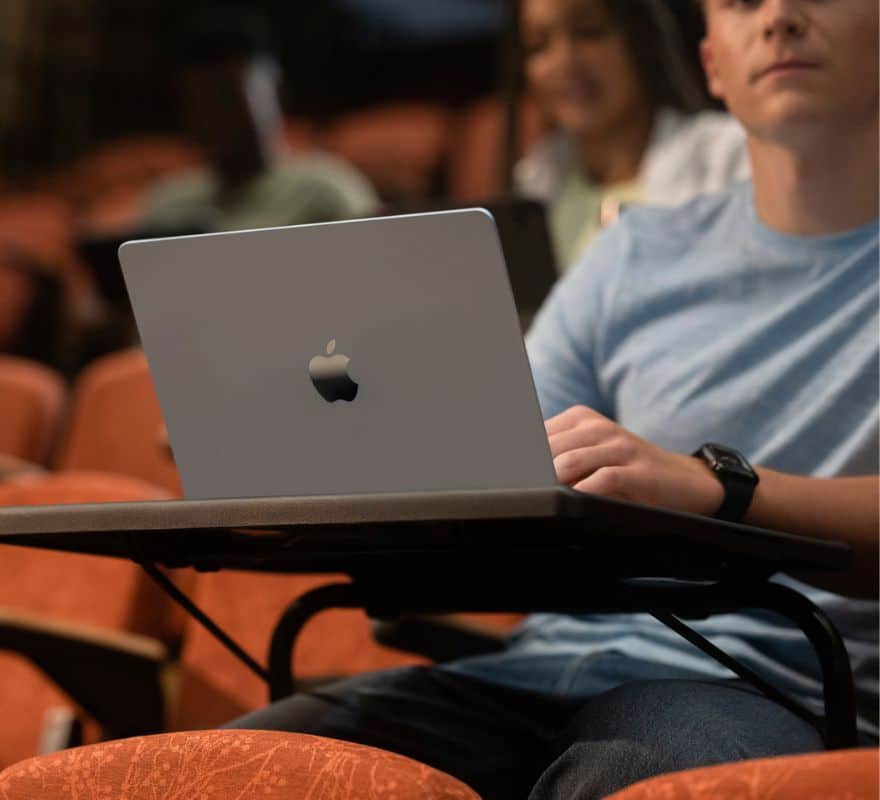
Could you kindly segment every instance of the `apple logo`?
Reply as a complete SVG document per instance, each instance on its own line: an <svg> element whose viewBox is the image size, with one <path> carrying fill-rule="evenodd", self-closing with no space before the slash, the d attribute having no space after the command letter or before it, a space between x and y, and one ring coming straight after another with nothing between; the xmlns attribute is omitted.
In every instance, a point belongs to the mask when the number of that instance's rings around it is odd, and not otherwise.
<svg viewBox="0 0 880 800"><path fill-rule="evenodd" d="M326 344L326 355L318 355L312 358L309 364L309 375L316 389L327 402L334 402L340 399L350 402L356 397L358 390L358 383L352 380L348 374L349 357L341 354L333 355L336 345L335 338Z"/></svg>

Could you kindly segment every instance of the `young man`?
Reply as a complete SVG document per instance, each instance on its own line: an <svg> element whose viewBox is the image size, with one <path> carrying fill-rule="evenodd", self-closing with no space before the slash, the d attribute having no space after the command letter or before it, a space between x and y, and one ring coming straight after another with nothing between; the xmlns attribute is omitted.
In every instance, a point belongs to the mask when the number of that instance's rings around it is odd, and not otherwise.
<svg viewBox="0 0 880 800"><path fill-rule="evenodd" d="M529 337L529 350L559 480L580 490L846 541L856 553L853 570L823 589L798 585L829 613L847 640L859 697L860 729L867 742L877 740L877 602L877 593L878 421L878 8L872 0L705 0L708 30L702 53L711 89L746 127L754 181L675 210L637 209L627 212L553 292ZM729 673L644 615L571 617L543 615L530 618L500 654L424 669L407 669L358 677L317 693L281 702L235 725L300 730L370 743L431 763L469 782L486 798L595 798L656 773L744 758L822 749L818 734L801 719L731 679ZM819 702L818 678L806 644L794 630L765 614L714 617L695 627L809 705ZM704 442L720 442L743 452L760 479L738 493L722 485L695 452Z"/></svg>

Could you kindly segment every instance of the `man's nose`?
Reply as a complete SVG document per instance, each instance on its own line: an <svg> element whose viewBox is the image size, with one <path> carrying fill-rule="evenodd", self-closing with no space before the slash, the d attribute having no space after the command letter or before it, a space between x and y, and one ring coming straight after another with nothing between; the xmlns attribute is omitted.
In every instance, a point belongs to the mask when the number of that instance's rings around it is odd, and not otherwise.
<svg viewBox="0 0 880 800"><path fill-rule="evenodd" d="M776 38L782 39L801 38L806 32L808 25L808 20L801 7L804 0L766 0L762 9L764 16L763 22L763 37L768 40Z"/></svg>

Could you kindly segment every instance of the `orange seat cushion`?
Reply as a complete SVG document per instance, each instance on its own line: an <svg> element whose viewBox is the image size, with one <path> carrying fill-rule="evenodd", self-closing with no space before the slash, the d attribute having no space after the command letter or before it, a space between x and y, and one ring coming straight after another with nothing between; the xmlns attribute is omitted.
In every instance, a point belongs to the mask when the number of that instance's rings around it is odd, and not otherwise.
<svg viewBox="0 0 880 800"><path fill-rule="evenodd" d="M297 734L251 731L207 731L132 738L64 751L24 761L0 773L0 799L5 800L147 800L209 800L264 800L271 797L283 800L476 800L480 797L456 779L423 764L386 751L325 738Z"/></svg>
<svg viewBox="0 0 880 800"><path fill-rule="evenodd" d="M878 749L857 749L823 753L760 759L676 772L642 781L612 795L609 800L875 800L878 796Z"/></svg>

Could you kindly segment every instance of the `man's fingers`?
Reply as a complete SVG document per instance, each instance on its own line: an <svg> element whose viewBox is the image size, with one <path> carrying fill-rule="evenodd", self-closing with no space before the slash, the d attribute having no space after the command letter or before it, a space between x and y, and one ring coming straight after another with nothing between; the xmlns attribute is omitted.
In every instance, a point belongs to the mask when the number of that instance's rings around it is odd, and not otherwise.
<svg viewBox="0 0 880 800"><path fill-rule="evenodd" d="M572 428L556 433L548 435L548 439L552 456L555 457L567 451L598 445L607 440L610 432L601 421L588 421L579 424Z"/></svg>
<svg viewBox="0 0 880 800"><path fill-rule="evenodd" d="M559 483L574 486L597 471L603 468L620 466L623 461L623 454L620 447L615 443L569 450L560 454L554 458L554 465Z"/></svg>
<svg viewBox="0 0 880 800"><path fill-rule="evenodd" d="M607 419L600 414L585 406L573 406L568 409L553 417L545 421L545 426L548 436L563 432L571 429L588 419Z"/></svg>
<svg viewBox="0 0 880 800"><path fill-rule="evenodd" d="M572 488L578 491L623 500L630 499L627 493L626 478L623 468L616 466L609 466L600 468L587 477L574 484Z"/></svg>

